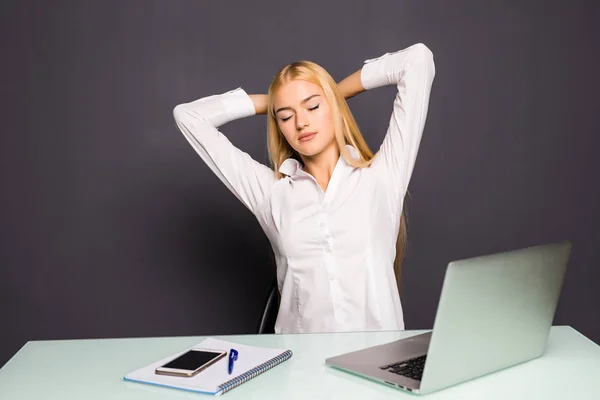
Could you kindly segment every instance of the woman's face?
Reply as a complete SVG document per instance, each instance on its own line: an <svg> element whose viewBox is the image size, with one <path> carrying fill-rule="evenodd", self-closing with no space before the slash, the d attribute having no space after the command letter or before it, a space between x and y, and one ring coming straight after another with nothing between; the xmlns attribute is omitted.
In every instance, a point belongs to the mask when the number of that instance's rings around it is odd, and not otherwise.
<svg viewBox="0 0 600 400"><path fill-rule="evenodd" d="M274 107L277 124L291 147L301 155L311 157L319 154L329 147L335 144L333 120L330 107L320 86L304 80L292 80L281 86L274 95Z"/></svg>

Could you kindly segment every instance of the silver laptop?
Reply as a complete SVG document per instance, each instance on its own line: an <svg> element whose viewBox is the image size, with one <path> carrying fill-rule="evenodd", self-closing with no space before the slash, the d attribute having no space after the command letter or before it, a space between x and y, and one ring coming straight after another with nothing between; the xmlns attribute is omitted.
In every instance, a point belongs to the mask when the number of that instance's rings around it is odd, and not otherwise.
<svg viewBox="0 0 600 400"><path fill-rule="evenodd" d="M432 331L389 343L333 357L326 360L327 365L418 394L425 394L455 385L541 356L544 352L554 316L571 250L571 243L566 241L451 262L448 265Z"/></svg>

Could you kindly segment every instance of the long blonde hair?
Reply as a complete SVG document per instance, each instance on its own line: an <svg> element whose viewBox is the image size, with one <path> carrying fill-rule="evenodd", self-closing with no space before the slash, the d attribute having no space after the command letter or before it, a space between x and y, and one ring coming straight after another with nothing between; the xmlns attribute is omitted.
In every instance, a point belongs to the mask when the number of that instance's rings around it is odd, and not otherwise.
<svg viewBox="0 0 600 400"><path fill-rule="evenodd" d="M374 158L374 154L368 146L351 112L345 99L338 89L337 83L325 69L312 61L298 61L284 67L274 76L268 91L267 130L267 142L270 161L275 173L278 178L284 177L279 171L281 165L287 158L294 158L301 162L301 158L289 144L283 135L278 126L274 110L274 95L281 86L292 80L305 80L321 87L325 97L330 106L333 117L335 139L340 153L346 162L352 166L362 168L370 166ZM405 254L406 244L407 227L404 207L403 207L396 246L396 257L394 263L394 270L398 286L400 288L400 275L402 263ZM354 159L346 148L346 144L353 146L359 154L359 160Z"/></svg>

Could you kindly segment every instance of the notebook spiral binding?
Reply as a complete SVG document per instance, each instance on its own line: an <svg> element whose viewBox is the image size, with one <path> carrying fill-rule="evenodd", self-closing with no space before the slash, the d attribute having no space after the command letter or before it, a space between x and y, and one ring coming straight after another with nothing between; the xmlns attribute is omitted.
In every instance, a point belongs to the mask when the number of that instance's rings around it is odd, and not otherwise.
<svg viewBox="0 0 600 400"><path fill-rule="evenodd" d="M289 349L280 355L250 370L245 373L222 384L218 386L221 395L249 380L259 375L277 365L285 361L291 357L293 353Z"/></svg>

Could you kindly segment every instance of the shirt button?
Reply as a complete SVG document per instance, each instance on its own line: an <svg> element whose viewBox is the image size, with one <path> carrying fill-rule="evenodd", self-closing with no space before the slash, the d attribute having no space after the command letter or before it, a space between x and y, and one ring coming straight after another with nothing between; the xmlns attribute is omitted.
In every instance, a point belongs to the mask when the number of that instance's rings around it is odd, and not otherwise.
<svg viewBox="0 0 600 400"><path fill-rule="evenodd" d="M318 226L321 227L325 226L324 225L323 221L319 220L318 222Z"/></svg>

